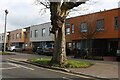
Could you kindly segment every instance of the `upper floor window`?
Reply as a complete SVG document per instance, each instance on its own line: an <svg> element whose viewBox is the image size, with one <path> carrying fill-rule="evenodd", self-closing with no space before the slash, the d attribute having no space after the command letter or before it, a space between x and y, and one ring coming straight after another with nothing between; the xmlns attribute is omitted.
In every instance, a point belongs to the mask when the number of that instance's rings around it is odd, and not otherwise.
<svg viewBox="0 0 120 80"><path fill-rule="evenodd" d="M32 30L30 33L30 37L32 38Z"/></svg>
<svg viewBox="0 0 120 80"><path fill-rule="evenodd" d="M42 36L46 36L45 35L46 32L44 27L42 30Z"/></svg>
<svg viewBox="0 0 120 80"><path fill-rule="evenodd" d="M19 35L17 32L16 37L17 40L19 36Z"/></svg>
<svg viewBox="0 0 120 80"><path fill-rule="evenodd" d="M65 23L66 26L69 27L70 27L70 20L66 20Z"/></svg>
<svg viewBox="0 0 120 80"><path fill-rule="evenodd" d="M66 30L66 35L70 34L70 27L67 27Z"/></svg>
<svg viewBox="0 0 120 80"><path fill-rule="evenodd" d="M117 29L118 29L118 17L115 17L114 20L114 28Z"/></svg>
<svg viewBox="0 0 120 80"><path fill-rule="evenodd" d="M14 38L14 33L13 35L13 40Z"/></svg>
<svg viewBox="0 0 120 80"><path fill-rule="evenodd" d="M74 33L74 24L72 24L72 33Z"/></svg>
<svg viewBox="0 0 120 80"><path fill-rule="evenodd" d="M4 37L5 36L2 36L2 41Z"/></svg>
<svg viewBox="0 0 120 80"><path fill-rule="evenodd" d="M1 37L0 35L0 39L1 41Z"/></svg>
<svg viewBox="0 0 120 80"><path fill-rule="evenodd" d="M52 28L50 26L49 31L49 36L52 34L50 32Z"/></svg>
<svg viewBox="0 0 120 80"><path fill-rule="evenodd" d="M28 38L28 34L26 32L25 34L25 38Z"/></svg>
<svg viewBox="0 0 120 80"><path fill-rule="evenodd" d="M2 36L2 41L4 38L4 36Z"/></svg>
<svg viewBox="0 0 120 80"><path fill-rule="evenodd" d="M104 19L99 19L101 20L97 20L97 31L104 31Z"/></svg>
<svg viewBox="0 0 120 80"><path fill-rule="evenodd" d="M20 40L22 35L20 32Z"/></svg>
<svg viewBox="0 0 120 80"><path fill-rule="evenodd" d="M85 22L81 23L81 32L87 32L87 24L88 23Z"/></svg>
<svg viewBox="0 0 120 80"><path fill-rule="evenodd" d="M38 37L38 30L35 30L34 36L37 37Z"/></svg>

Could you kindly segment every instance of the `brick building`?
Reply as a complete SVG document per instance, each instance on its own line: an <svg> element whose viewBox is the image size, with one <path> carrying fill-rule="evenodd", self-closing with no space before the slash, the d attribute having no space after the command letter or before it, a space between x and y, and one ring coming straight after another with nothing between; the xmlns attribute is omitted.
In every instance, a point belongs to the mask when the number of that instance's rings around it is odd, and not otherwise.
<svg viewBox="0 0 120 80"><path fill-rule="evenodd" d="M94 55L99 55L104 56L107 52L112 51L114 53L116 53L118 48L118 44L120 44L119 42L120 36L120 24L119 26L120 19L119 14L120 16L120 8L116 8L116 9L100 11L101 12L93 13L89 14L80 16L74 17L67 19L66 24L66 37L67 47L71 48L71 50L73 50L75 46L79 49L84 49L88 48L88 45L90 45L88 41L87 40L91 39L92 41L92 45L91 47L97 51L97 54Z"/></svg>

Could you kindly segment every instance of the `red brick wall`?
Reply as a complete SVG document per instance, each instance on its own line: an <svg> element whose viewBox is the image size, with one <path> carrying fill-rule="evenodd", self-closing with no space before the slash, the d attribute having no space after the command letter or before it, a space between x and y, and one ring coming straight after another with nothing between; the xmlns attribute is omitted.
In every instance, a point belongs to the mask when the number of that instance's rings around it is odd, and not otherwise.
<svg viewBox="0 0 120 80"><path fill-rule="evenodd" d="M70 20L70 28L73 23L75 27L75 33L74 34L70 33L72 34L66 36L66 41L68 42L74 40L80 40L81 39L80 32L81 34L80 30L80 26L81 22L85 21L88 22L89 22L90 18L88 18L92 15L93 17L94 15L93 22L96 23L98 22L95 20L104 19L104 31L97 33L96 38L98 39L102 38L101 39L105 38L103 39L108 38L106 39L111 38L120 38L120 36L118 36L120 33L120 28L119 26L119 31L114 29L114 17L118 17L118 12L120 9L120 8L111 10L100 12L95 13L82 16L72 17L74 18L69 18ZM72 27L71 30L72 32Z"/></svg>

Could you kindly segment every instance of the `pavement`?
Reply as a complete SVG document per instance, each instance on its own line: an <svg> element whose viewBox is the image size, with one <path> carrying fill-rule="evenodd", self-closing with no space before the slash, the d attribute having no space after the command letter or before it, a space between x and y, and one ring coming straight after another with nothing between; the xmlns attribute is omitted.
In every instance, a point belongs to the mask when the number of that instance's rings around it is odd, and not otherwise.
<svg viewBox="0 0 120 80"><path fill-rule="evenodd" d="M88 68L72 68L68 70L72 70L71 71L76 73L83 74L93 76L102 78L117 79L119 78L119 80L120 80L120 73L119 74L120 70L120 64L117 62L112 62L98 61L92 61L92 60L90 61L95 63L96 64Z"/></svg>
<svg viewBox="0 0 120 80"><path fill-rule="evenodd" d="M100 78L105 78L115 80L120 80L120 62L116 62L106 61L102 61L92 60L78 59L78 60L92 62L96 63L92 66L88 68L71 68L67 69L67 71L77 74L87 75L88 76ZM21 61L25 61L28 59L26 58L27 59L23 59L17 58L18 59L13 58L14 60Z"/></svg>

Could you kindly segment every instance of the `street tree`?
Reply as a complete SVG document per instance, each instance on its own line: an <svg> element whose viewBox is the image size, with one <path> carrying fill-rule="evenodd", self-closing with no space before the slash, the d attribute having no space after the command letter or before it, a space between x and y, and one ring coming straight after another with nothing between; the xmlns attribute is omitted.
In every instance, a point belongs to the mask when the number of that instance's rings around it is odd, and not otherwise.
<svg viewBox="0 0 120 80"><path fill-rule="evenodd" d="M88 0L53 0L45 1L37 0L37 3L40 4L44 5L46 9L47 8L51 9L50 10L50 13L51 17L50 17L52 28L50 32L54 34L55 41L54 42L54 53L52 58L51 61L52 64L57 64L63 66L67 63L66 52L66 47L65 32L65 22L66 18L68 15L70 10L74 8L75 7L77 7L82 4L86 2Z"/></svg>

